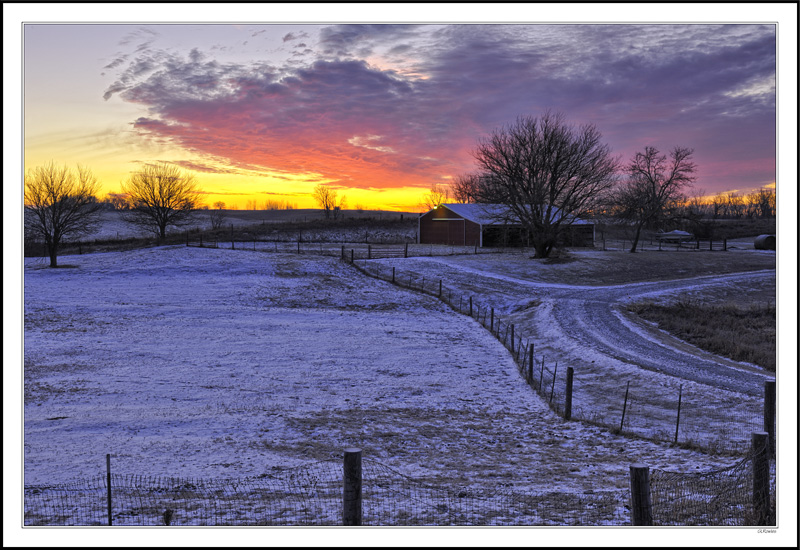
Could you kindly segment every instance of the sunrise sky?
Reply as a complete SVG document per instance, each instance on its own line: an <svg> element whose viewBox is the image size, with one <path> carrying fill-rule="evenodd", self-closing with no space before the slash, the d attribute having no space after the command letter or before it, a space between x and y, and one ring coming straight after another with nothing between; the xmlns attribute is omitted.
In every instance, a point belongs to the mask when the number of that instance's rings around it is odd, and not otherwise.
<svg viewBox="0 0 800 550"><path fill-rule="evenodd" d="M144 163L169 160L196 174L208 205L218 200L243 209L250 201L281 200L304 208L316 206L309 193L317 183L328 183L347 196L349 206L414 211L428 187L475 168L471 152L480 137L522 115L540 115L547 109L563 112L571 123L595 123L614 152L626 160L649 144L667 152L675 144L694 148L699 171L695 189L709 195L776 184L776 25L767 18L761 24L548 24L530 16L523 24L263 24L165 24L133 23L69 24L26 22L23 28L24 167L29 168L51 161L89 166L103 183L103 193L119 191L124 180Z"/></svg>

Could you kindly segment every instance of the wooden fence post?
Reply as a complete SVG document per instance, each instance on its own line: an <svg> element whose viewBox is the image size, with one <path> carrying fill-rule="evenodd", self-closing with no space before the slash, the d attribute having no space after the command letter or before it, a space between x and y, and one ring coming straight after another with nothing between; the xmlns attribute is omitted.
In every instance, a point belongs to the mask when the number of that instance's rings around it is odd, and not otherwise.
<svg viewBox="0 0 800 550"><path fill-rule="evenodd" d="M492 306L491 310L490 319L490 332L493 333L494 331L494 309Z"/></svg>
<svg viewBox="0 0 800 550"><path fill-rule="evenodd" d="M770 380L765 382L764 415L763 430L768 434L769 454L774 457L776 453L776 436L775 432L776 418L776 380Z"/></svg>
<svg viewBox="0 0 800 550"><path fill-rule="evenodd" d="M441 300L442 296L442 281L440 278L439 283L439 289L438 296Z"/></svg>
<svg viewBox="0 0 800 550"><path fill-rule="evenodd" d="M355 448L347 448L344 453L343 476L343 525L348 526L360 526L362 521L362 450Z"/></svg>
<svg viewBox="0 0 800 550"><path fill-rule="evenodd" d="M679 397L677 411L676 428L675 432L674 443L678 443L678 435L679 431L680 417L682 398L682 385L680 385L679 392Z"/></svg>
<svg viewBox="0 0 800 550"><path fill-rule="evenodd" d="M514 332L514 324L510 324L510 348L513 354L514 348L514 343L515 339Z"/></svg>
<svg viewBox="0 0 800 550"><path fill-rule="evenodd" d="M111 477L111 467L110 454L106 454L107 478L107 503L108 525L111 526L112 524L112 500Z"/></svg>
<svg viewBox="0 0 800 550"><path fill-rule="evenodd" d="M345 247L343 244L341 247L341 259L344 260L345 258Z"/></svg>
<svg viewBox="0 0 800 550"><path fill-rule="evenodd" d="M557 359L554 368L553 380L551 386L551 390L549 399L549 403L551 404L553 399L554 393L554 389L556 380L558 361Z"/></svg>
<svg viewBox="0 0 800 550"><path fill-rule="evenodd" d="M408 256L408 243L405 243L404 254L404 258L407 258Z"/></svg>
<svg viewBox="0 0 800 550"><path fill-rule="evenodd" d="M474 297L470 296L469 301L469 314L471 318L473 315L473 298Z"/></svg>
<svg viewBox="0 0 800 550"><path fill-rule="evenodd" d="M371 245L368 244L368 259L371 259Z"/></svg>
<svg viewBox="0 0 800 550"><path fill-rule="evenodd" d="M723 238L723 246L722 250L725 251L727 251L727 238Z"/></svg>
<svg viewBox="0 0 800 550"><path fill-rule="evenodd" d="M649 469L645 464L630 464L631 515L632 517L632 524L635 526L653 526Z"/></svg>
<svg viewBox="0 0 800 550"><path fill-rule="evenodd" d="M532 385L533 379L534 353L534 344L531 343L529 351L529 362L528 377L528 381L529 385Z"/></svg>
<svg viewBox="0 0 800 550"><path fill-rule="evenodd" d="M544 369L545 359L544 355L543 355L541 363L541 367L539 384L538 391L541 392L543 383L543 373Z"/></svg>
<svg viewBox="0 0 800 550"><path fill-rule="evenodd" d="M354 262L354 251L355 250L351 249L350 262L352 265Z"/></svg>
<svg viewBox="0 0 800 550"><path fill-rule="evenodd" d="M751 452L753 456L753 508L756 518L756 525L766 525L770 515L770 478L768 436L767 432L753 432L751 438Z"/></svg>
<svg viewBox="0 0 800 550"><path fill-rule="evenodd" d="M567 420L571 420L572 404L572 399L573 381L574 371L573 367L568 367L567 369L565 397L565 407L564 418Z"/></svg>
<svg viewBox="0 0 800 550"><path fill-rule="evenodd" d="M620 426L619 430L622 431L623 427L624 421L627 405L628 400L629 390L630 381L628 381L626 387L626 389L624 401Z"/></svg>

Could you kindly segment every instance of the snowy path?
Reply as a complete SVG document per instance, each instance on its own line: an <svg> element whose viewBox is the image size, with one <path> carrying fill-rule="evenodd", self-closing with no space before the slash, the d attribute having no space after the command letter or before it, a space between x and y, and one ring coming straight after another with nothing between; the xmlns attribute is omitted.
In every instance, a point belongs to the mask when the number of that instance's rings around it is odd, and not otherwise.
<svg viewBox="0 0 800 550"><path fill-rule="evenodd" d="M564 334L579 344L606 355L643 368L732 391L755 395L763 394L764 381L774 376L757 367L735 362L700 350L626 315L623 310L624 304L646 299L657 299L683 292L718 286L736 285L742 287L758 285L765 279L774 276L774 272L760 272L604 287L589 287L565 288L539 287L553 306L549 311L549 322L558 325Z"/></svg>
<svg viewBox="0 0 800 550"><path fill-rule="evenodd" d="M601 286L575 285L534 281L465 266L445 258L415 258L413 268L429 272L425 275L432 277L444 267L451 269L446 275L451 281L455 272L460 272L460 277L454 277L456 286L488 289L488 300L493 303L504 293L510 310L525 310L533 295L541 303L540 314L535 316L532 328L538 334L548 334L549 347L565 349L590 349L595 353L641 368L722 389L752 395L763 395L764 380L773 379L774 375L756 366L734 361L700 350L626 314L624 304L645 300L660 300L684 293L694 293L734 286L742 291L757 289L775 278L774 269L721 275L712 275L663 281ZM509 293L517 298L517 303L507 298Z"/></svg>

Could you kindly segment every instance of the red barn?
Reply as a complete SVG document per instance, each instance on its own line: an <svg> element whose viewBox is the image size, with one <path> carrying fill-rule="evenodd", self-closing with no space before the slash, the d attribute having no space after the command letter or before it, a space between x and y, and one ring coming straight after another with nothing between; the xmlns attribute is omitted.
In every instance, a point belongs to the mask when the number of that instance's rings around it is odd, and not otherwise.
<svg viewBox="0 0 800 550"><path fill-rule="evenodd" d="M461 246L526 246L529 240L526 232L504 205L492 204L442 204L419 217L418 240L419 244L441 244ZM584 220L575 220L565 235L564 245L590 247L594 246L594 225Z"/></svg>

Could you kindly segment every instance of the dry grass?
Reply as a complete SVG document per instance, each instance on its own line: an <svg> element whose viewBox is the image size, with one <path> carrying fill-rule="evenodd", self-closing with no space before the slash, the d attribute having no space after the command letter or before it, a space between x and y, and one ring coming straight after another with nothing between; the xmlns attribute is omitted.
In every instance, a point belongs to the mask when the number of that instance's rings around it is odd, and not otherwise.
<svg viewBox="0 0 800 550"><path fill-rule="evenodd" d="M660 328L700 348L734 360L752 363L774 372L776 367L776 309L774 303L754 304L743 306L729 303L717 305L705 304L696 300L684 299L673 304L663 305L648 303L632 304L628 309L649 321L657 323Z"/></svg>

